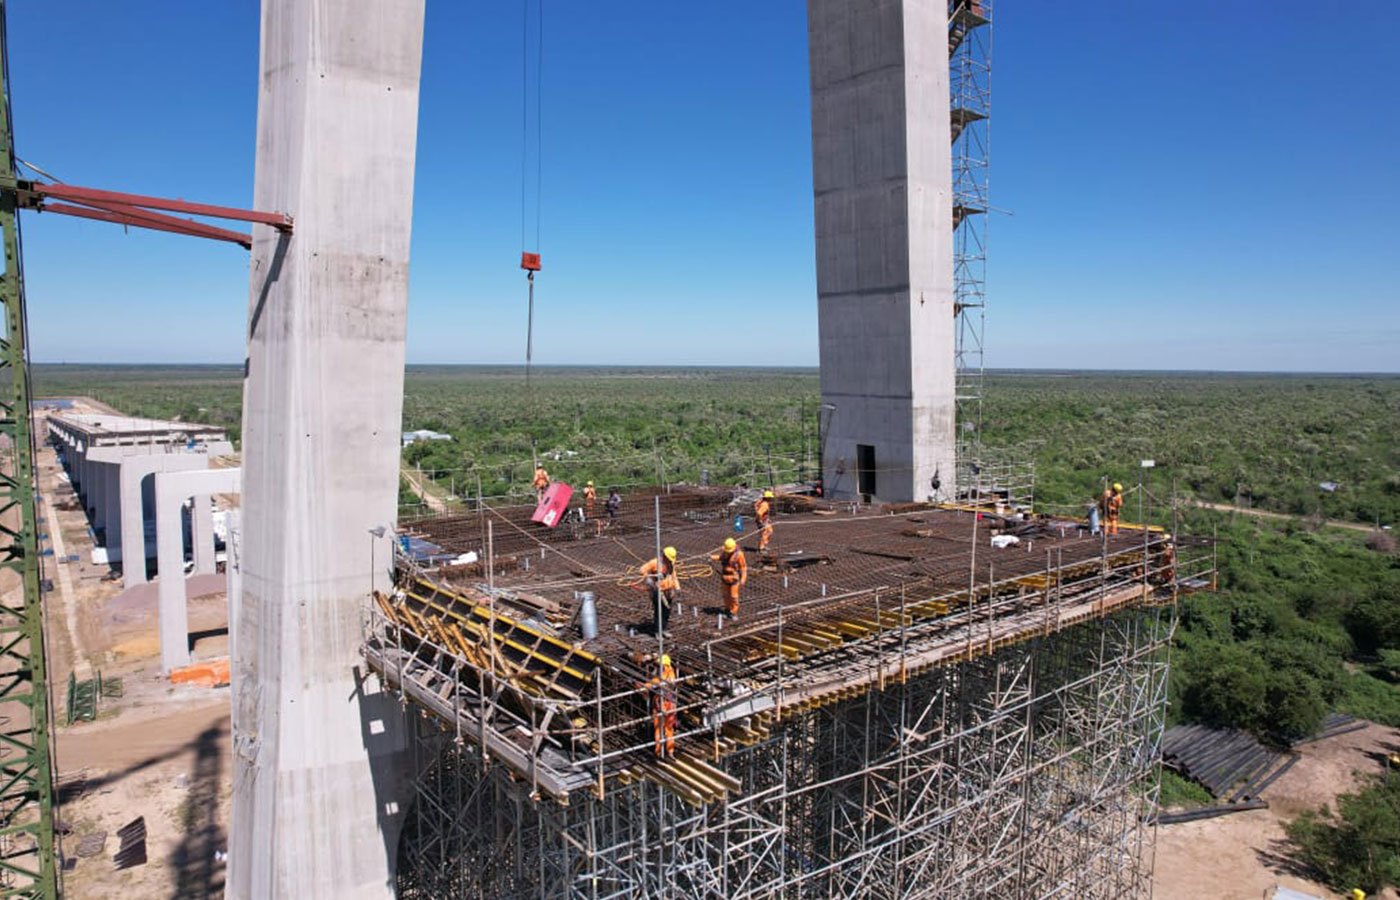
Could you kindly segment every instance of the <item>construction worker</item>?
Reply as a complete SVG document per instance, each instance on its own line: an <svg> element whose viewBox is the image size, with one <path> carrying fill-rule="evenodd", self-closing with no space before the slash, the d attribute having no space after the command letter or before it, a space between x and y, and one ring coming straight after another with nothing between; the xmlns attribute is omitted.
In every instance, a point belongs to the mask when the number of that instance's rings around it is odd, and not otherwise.
<svg viewBox="0 0 1400 900"><path fill-rule="evenodd" d="M654 731L655 753L658 758L668 758L674 756L675 748L675 733L677 721L675 684L677 676L669 655L663 654L660 658L658 675L650 680L647 685L650 691L654 718Z"/></svg>
<svg viewBox="0 0 1400 900"><path fill-rule="evenodd" d="M740 588L747 582L748 570L745 555L732 537L724 540L722 552L710 555L712 560L719 563L727 616L731 619L737 617L739 610Z"/></svg>
<svg viewBox="0 0 1400 900"><path fill-rule="evenodd" d="M542 463L537 462L535 468L533 481L533 485L537 492L537 503L543 501L545 493L550 483L550 478L549 474Z"/></svg>
<svg viewBox="0 0 1400 900"><path fill-rule="evenodd" d="M662 556L648 561L639 569L639 573L650 587L651 603L654 620L654 634L663 634L670 615L673 604L679 594L679 582L675 571L677 552L675 547L669 546L664 548Z"/></svg>
<svg viewBox="0 0 1400 900"><path fill-rule="evenodd" d="M771 514L774 495L773 490L765 490L760 499L756 501L754 507L756 523L760 531L760 538L759 547L760 551L766 550L771 539L772 533Z"/></svg>
<svg viewBox="0 0 1400 900"><path fill-rule="evenodd" d="M583 492L585 517L590 520L594 518L594 512L597 495L593 480L588 480Z"/></svg>
<svg viewBox="0 0 1400 900"><path fill-rule="evenodd" d="M1114 483L1110 488L1106 488L1099 501L1099 509L1103 517L1105 533L1109 535L1117 535L1120 512L1123 505L1123 489L1121 483Z"/></svg>
<svg viewBox="0 0 1400 900"><path fill-rule="evenodd" d="M608 525L611 527L613 522L617 521L617 508L622 507L622 494L617 493L617 488L613 487L608 489L608 502L603 503L603 508L608 514ZM601 536L603 532L603 523L602 519L598 519L598 532Z"/></svg>

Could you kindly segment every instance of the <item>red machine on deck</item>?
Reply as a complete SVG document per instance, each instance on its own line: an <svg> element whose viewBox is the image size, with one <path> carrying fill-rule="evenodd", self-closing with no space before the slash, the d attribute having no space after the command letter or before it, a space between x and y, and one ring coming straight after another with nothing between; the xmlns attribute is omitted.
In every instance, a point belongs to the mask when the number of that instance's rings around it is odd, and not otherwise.
<svg viewBox="0 0 1400 900"><path fill-rule="evenodd" d="M573 493L573 489L568 484L558 481L551 483L545 491L544 498L539 502L530 520L554 528L564 516Z"/></svg>

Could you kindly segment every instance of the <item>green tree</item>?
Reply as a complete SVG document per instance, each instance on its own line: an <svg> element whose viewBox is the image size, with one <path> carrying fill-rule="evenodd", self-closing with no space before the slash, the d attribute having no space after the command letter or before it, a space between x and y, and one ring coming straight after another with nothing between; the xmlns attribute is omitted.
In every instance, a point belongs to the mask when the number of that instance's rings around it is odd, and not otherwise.
<svg viewBox="0 0 1400 900"><path fill-rule="evenodd" d="M1305 812L1285 827L1298 858L1322 880L1340 892L1358 888L1374 894L1389 886L1400 886L1400 772L1393 771L1367 780L1361 790L1337 797L1337 815L1332 815L1327 807Z"/></svg>

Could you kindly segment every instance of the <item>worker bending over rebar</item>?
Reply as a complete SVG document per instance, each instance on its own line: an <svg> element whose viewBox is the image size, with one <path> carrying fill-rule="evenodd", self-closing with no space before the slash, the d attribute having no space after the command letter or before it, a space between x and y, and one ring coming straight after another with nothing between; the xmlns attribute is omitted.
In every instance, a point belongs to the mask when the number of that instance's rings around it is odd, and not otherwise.
<svg viewBox="0 0 1400 900"><path fill-rule="evenodd" d="M639 573L650 587L652 608L654 617L654 633L660 635L664 633L673 605L679 594L679 582L676 572L677 550L672 546L667 546L660 557L654 558L641 566Z"/></svg>

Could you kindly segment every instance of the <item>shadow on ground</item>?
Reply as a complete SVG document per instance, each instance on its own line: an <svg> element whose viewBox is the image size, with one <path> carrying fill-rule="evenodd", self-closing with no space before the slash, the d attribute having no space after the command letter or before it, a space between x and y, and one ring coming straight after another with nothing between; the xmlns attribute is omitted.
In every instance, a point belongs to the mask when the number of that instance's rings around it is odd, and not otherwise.
<svg viewBox="0 0 1400 900"><path fill-rule="evenodd" d="M172 900L192 900L223 896L225 863L215 855L226 850L227 836L219 821L220 795L224 774L220 745L227 727L225 722L202 731L193 743L194 755L188 793L179 810L179 822L182 833L182 840L171 856L170 863L178 874Z"/></svg>

